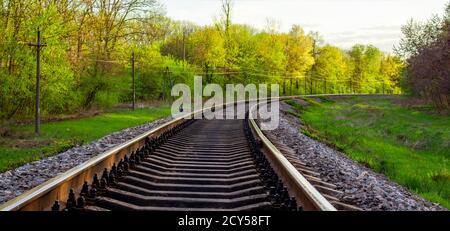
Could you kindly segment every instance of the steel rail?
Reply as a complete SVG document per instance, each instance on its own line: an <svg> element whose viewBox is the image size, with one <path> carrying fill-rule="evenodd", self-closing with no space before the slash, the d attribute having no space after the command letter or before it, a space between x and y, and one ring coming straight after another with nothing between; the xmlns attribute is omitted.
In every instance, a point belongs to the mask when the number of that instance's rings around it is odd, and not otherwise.
<svg viewBox="0 0 450 231"><path fill-rule="evenodd" d="M0 211L35 211L50 210L55 200L66 201L68 197L67 193L70 189L74 189L75 194L81 192L81 185L86 181L90 181L95 174L100 174L106 168L108 169L112 167L113 163L117 162L129 153L136 151L145 143L145 139L156 136L169 129L183 122L185 117L192 117L210 108L205 108L191 113L182 117L174 119L164 124L113 148L53 178L27 191L19 196L0 205ZM224 107L230 104L222 104L218 107ZM238 101L231 104L241 103L246 101Z"/></svg>
<svg viewBox="0 0 450 231"><path fill-rule="evenodd" d="M283 180L283 181L287 186L289 191L296 199L298 204L302 205L304 210L317 211L336 211L336 208L319 192L314 187L286 158L263 133L257 124L256 120L253 117L253 113L262 103L255 105L249 110L249 123L259 139L260 139L262 148L269 159L275 170Z"/></svg>
<svg viewBox="0 0 450 231"><path fill-rule="evenodd" d="M50 210L55 200L63 201L67 200L67 192L71 189L75 189L78 193L82 184L86 181L90 181L95 173L99 174L106 168L110 168L114 162L117 162L127 154L135 151L143 145L146 138L156 136L165 130L175 126L181 122L183 118L178 118L162 125L105 152L95 157L80 165L75 167L60 175L55 177L36 187L26 192L18 197L0 205L0 211L10 211L25 210L23 211Z"/></svg>
<svg viewBox="0 0 450 231"><path fill-rule="evenodd" d="M95 174L99 174L106 168L111 168L113 163L117 162L130 153L134 152L144 145L146 139L154 137L182 123L186 117L192 117L195 115L211 108L206 108L193 112L186 116L174 119L160 126L142 134L99 155L73 168L62 174L50 179L15 198L0 205L0 211L35 211L50 210L55 200L66 201L68 197L67 192L73 188L75 193L79 193L84 182L90 181ZM315 210L332 211L336 210L301 174L264 135L253 118L248 121L252 129L260 139L265 152L269 154L268 157L274 164L276 170L286 182L290 192L304 207L305 210ZM356 94L338 95L340 94L323 94L321 95L307 95L276 97L270 98L271 101L302 97L333 96L356 96ZM216 107L225 107L229 105L255 101L257 100L244 100L220 105ZM357 94L360 95L371 95L369 94Z"/></svg>

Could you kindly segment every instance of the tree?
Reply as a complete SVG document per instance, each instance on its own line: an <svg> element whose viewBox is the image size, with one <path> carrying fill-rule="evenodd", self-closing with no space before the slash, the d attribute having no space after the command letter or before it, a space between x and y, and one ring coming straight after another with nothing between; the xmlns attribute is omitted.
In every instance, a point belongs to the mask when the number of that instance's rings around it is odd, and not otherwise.
<svg viewBox="0 0 450 231"><path fill-rule="evenodd" d="M401 77L402 77L404 72L405 66L404 62L397 56L390 55L386 55L382 58L380 70L381 77L381 81L383 85L384 91L386 93L400 93Z"/></svg>
<svg viewBox="0 0 450 231"><path fill-rule="evenodd" d="M444 33L442 33L439 39L421 50L418 54L409 60L409 65L407 70L408 76L407 82L411 87L414 93L432 102L440 109L450 109L450 26L448 23L444 29Z"/></svg>
<svg viewBox="0 0 450 231"><path fill-rule="evenodd" d="M312 47L311 54L315 61L317 58L318 54L318 50L323 40L319 33L317 32L312 32L312 31L308 33L308 37L311 39L312 43ZM316 63L314 62L309 71L308 77L309 76L310 93L312 94L313 92L313 80L316 76ZM305 85L307 80L305 78ZM306 85L305 87L305 92L306 90Z"/></svg>
<svg viewBox="0 0 450 231"><path fill-rule="evenodd" d="M443 19L436 15L425 23L417 22L412 19L408 21L406 25L402 26L401 31L402 29L403 36L400 41L399 45L394 47L394 50L396 54L406 60L418 54L420 50L426 47L437 40L442 31Z"/></svg>
<svg viewBox="0 0 450 231"><path fill-rule="evenodd" d="M228 35L231 24L231 17L233 5L233 0L222 0L222 6L221 4L222 10L222 18L223 30L224 30L226 35Z"/></svg>
<svg viewBox="0 0 450 231"><path fill-rule="evenodd" d="M252 28L249 26L233 24L230 28L230 33L228 46L227 53L229 54L229 58L227 61L227 66L234 70L243 70L254 69L257 63L256 56L256 49L255 39L256 29Z"/></svg>
<svg viewBox="0 0 450 231"><path fill-rule="evenodd" d="M277 75L284 75L286 71L286 64L287 58L285 52L285 39L282 35L276 34L271 34L263 32L256 35L256 44L257 62L256 64L259 71Z"/></svg>
<svg viewBox="0 0 450 231"><path fill-rule="evenodd" d="M60 12L58 3L51 1L33 2L13 1L8 1L7 10L2 10L3 15L1 27L3 31L0 46L0 90L1 94L0 109L0 118L10 119L15 116L24 116L32 114L34 110L34 103L35 79L29 76L35 76L35 51L25 44L36 41L36 34L38 27L42 32L44 41L48 46L42 50L41 92L42 104L42 115L49 113L55 114L64 112L78 106L73 98L74 77L68 61L65 40L69 29L64 26L66 22L64 16ZM5 6L1 3L0 7Z"/></svg>
<svg viewBox="0 0 450 231"><path fill-rule="evenodd" d="M381 63L382 53L379 49L373 46L369 45L368 46L362 45L354 45L348 53L350 57L351 76L348 84L351 91L356 92L364 92L371 93L380 92L382 86L380 83L380 67Z"/></svg>
<svg viewBox="0 0 450 231"><path fill-rule="evenodd" d="M317 53L317 49L324 43L324 39L323 38L319 33L320 32L315 31L311 31L308 33L308 37L312 40L313 44L313 54L315 54Z"/></svg>
<svg viewBox="0 0 450 231"><path fill-rule="evenodd" d="M125 38L131 35L126 29L127 23L134 20L143 19L143 13L156 4L155 0L112 0L110 1L94 1L92 14L95 14L95 18L96 22L93 26L97 43L95 48L100 56L98 58L102 59L103 58L110 59L120 39Z"/></svg>
<svg viewBox="0 0 450 231"><path fill-rule="evenodd" d="M285 51L287 58L286 69L287 73L297 75L304 76L305 72L310 69L310 68L314 62L314 58L311 54L313 49L313 42L309 37L305 35L303 29L298 25L293 25L288 35L287 40Z"/></svg>
<svg viewBox="0 0 450 231"><path fill-rule="evenodd" d="M233 49L235 49L231 41L230 28L232 24L231 21L233 5L233 0L222 0L222 19L221 19L224 43L225 53L225 65L229 67L231 64L233 58L232 55Z"/></svg>
<svg viewBox="0 0 450 231"><path fill-rule="evenodd" d="M189 39L189 61L194 64L202 67L206 65L210 67L216 67L223 66L225 62L225 53L224 42L223 38L220 33L216 28L207 26L197 30L193 33L191 35Z"/></svg>
<svg viewBox="0 0 450 231"><path fill-rule="evenodd" d="M449 71L450 55L449 39L450 17L450 1L446 7L444 17L434 16L425 23L409 21L403 28L403 37L396 52L406 60L407 66L406 76L407 90L414 94L434 103L439 109L449 108L449 101L450 75Z"/></svg>
<svg viewBox="0 0 450 231"><path fill-rule="evenodd" d="M171 56L179 60L183 60L185 62L190 54L188 53L189 39L194 32L199 29L197 25L189 22L172 22L171 27L173 28L166 38L165 38L161 48L161 53L167 56Z"/></svg>
<svg viewBox="0 0 450 231"><path fill-rule="evenodd" d="M340 90L338 86L346 83L348 71L348 64L346 59L345 54L342 50L336 47L329 45L320 48L315 63L315 73L319 78L327 81L328 85L329 92L336 93Z"/></svg>

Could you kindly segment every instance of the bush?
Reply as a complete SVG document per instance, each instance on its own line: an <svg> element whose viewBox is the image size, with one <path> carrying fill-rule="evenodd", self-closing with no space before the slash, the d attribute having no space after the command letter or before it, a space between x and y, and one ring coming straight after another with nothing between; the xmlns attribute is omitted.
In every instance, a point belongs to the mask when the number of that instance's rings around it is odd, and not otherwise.
<svg viewBox="0 0 450 231"><path fill-rule="evenodd" d="M441 37L435 42L421 50L418 55L411 58L408 73L409 77L408 82L415 93L420 95L434 103L435 106L440 109L450 109L450 25L447 25Z"/></svg>

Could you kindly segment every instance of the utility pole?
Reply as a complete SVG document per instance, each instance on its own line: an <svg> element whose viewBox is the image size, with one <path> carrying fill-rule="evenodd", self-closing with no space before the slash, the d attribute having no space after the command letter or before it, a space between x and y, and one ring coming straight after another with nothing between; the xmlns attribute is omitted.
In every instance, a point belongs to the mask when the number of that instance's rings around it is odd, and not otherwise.
<svg viewBox="0 0 450 231"><path fill-rule="evenodd" d="M136 108L136 97L135 80L135 54L133 49L132 54L131 60L132 66L132 86L133 96L132 109L135 110Z"/></svg>
<svg viewBox="0 0 450 231"><path fill-rule="evenodd" d="M185 27L183 27L183 71L185 67L186 57L186 48L185 44L186 38L186 34Z"/></svg>
<svg viewBox="0 0 450 231"><path fill-rule="evenodd" d="M169 84L169 91L170 93L173 87L174 81L172 77L172 73L169 68L168 66L167 68L167 72ZM174 99L174 96L171 97L172 103Z"/></svg>
<svg viewBox="0 0 450 231"><path fill-rule="evenodd" d="M304 81L304 95L308 94L307 93L307 78L305 74Z"/></svg>
<svg viewBox="0 0 450 231"><path fill-rule="evenodd" d="M35 131L36 135L40 135L40 83L41 69L40 54L41 48L46 46L47 45L41 43L41 33L39 28L38 27L37 38L37 44L29 43L29 46L33 46L37 48L36 57L36 95L35 116Z"/></svg>
<svg viewBox="0 0 450 231"><path fill-rule="evenodd" d="M205 64L205 71L206 83L209 84L209 66L206 62Z"/></svg>
<svg viewBox="0 0 450 231"><path fill-rule="evenodd" d="M290 95L292 96L293 95L292 86L293 85L292 76L290 79Z"/></svg>
<svg viewBox="0 0 450 231"><path fill-rule="evenodd" d="M312 96L313 92L313 79L312 79L315 74L314 75L316 63L315 61L310 71L310 93ZM313 55L312 53L314 60L317 60L317 53L316 48L317 42L315 38L313 38L313 51L312 49Z"/></svg>
<svg viewBox="0 0 450 231"><path fill-rule="evenodd" d="M165 101L165 97L166 87L167 83L166 83L169 70L169 68L170 67L166 66L165 73L163 78L164 78L163 93L163 101Z"/></svg>

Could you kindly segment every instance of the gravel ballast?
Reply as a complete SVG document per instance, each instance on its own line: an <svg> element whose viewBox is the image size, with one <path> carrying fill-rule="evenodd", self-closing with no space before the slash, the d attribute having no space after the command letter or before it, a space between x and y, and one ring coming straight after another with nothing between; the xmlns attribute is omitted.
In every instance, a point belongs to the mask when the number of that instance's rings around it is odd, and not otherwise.
<svg viewBox="0 0 450 231"><path fill-rule="evenodd" d="M386 177L352 160L342 153L299 132L301 125L299 119L286 112L292 109L288 105L281 102L280 126L275 131L267 131L279 139L278 141L293 149L298 156L299 160L305 163L319 173L322 180L336 185L338 190L343 192L339 197L340 201L356 206L364 210L419 210L428 211L445 209L418 196L407 189L391 181ZM106 151L164 123L168 122L171 118L165 118L154 122L116 132L102 138L89 144L78 146L57 155L33 162L20 167L0 174L0 203L14 198L28 190Z"/></svg>
<svg viewBox="0 0 450 231"><path fill-rule="evenodd" d="M140 135L145 132L157 127L171 120L170 117L135 127L122 130L111 134L89 144L75 147L64 152L38 161L32 162L12 170L10 170L0 174L0 204L16 197L28 190L60 174L65 172L74 167L114 147Z"/></svg>
<svg viewBox="0 0 450 231"><path fill-rule="evenodd" d="M282 111L280 115L280 124L277 130L267 132L280 139L278 141L293 149L298 156L299 159L320 174L320 178L325 181L336 185L338 190L344 193L338 197L342 202L356 206L364 210L377 211L384 210L395 211L425 211L446 210L446 209L423 198L411 192L403 186L391 181L384 175L377 173L366 167L352 160L344 154L336 150L305 135L300 132L301 124L300 119L286 112L293 109L282 101L280 107Z"/></svg>

